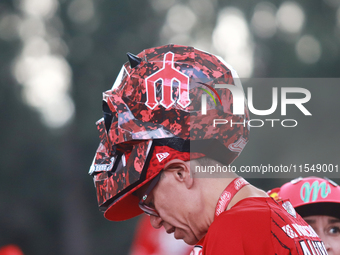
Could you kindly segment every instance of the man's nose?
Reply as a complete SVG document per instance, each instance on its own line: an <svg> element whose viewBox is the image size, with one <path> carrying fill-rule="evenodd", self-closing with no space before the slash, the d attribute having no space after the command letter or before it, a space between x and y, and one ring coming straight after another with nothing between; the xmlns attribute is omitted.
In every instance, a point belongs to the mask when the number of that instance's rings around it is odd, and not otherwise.
<svg viewBox="0 0 340 255"><path fill-rule="evenodd" d="M158 229L162 227L162 222L163 222L161 218L156 216L150 215L150 222L152 226L156 229Z"/></svg>

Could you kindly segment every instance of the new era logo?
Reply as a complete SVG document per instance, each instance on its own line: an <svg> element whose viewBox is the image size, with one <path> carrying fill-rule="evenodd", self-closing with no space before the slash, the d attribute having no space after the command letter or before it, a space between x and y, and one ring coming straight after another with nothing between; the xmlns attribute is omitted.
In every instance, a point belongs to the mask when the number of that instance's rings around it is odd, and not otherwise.
<svg viewBox="0 0 340 255"><path fill-rule="evenodd" d="M160 162L166 158L170 155L168 152L164 152L166 153L157 153L156 156L159 161Z"/></svg>

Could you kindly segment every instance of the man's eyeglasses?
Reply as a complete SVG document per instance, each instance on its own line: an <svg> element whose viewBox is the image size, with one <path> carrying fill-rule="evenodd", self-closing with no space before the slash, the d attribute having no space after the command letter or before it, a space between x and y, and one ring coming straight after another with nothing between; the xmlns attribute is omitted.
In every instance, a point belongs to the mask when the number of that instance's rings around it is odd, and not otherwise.
<svg viewBox="0 0 340 255"><path fill-rule="evenodd" d="M145 203L145 202L148 197L150 193L157 184L159 182L162 170L151 182L149 186L143 195L139 203L139 205L140 209L144 211L146 214L154 216L159 217L159 213L155 210L157 209L151 207Z"/></svg>

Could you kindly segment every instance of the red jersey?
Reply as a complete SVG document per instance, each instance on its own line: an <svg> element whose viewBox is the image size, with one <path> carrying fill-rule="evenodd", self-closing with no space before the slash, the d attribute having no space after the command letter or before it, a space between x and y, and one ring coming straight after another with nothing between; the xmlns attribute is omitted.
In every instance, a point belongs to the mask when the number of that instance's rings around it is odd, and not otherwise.
<svg viewBox="0 0 340 255"><path fill-rule="evenodd" d="M269 197L252 197L241 200L229 210L223 212L215 218L206 235L194 249L191 254L216 255L226 254L237 255L245 254L256 255L274 254L311 255L327 255L324 245L315 232L295 211L289 202L279 203Z"/></svg>

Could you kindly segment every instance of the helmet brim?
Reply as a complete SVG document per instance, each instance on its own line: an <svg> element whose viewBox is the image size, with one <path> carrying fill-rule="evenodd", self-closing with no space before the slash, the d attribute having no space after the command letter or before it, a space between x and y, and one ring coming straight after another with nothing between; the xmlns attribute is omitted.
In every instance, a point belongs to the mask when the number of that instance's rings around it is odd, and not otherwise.
<svg viewBox="0 0 340 255"><path fill-rule="evenodd" d="M143 213L138 204L139 200L137 196L132 193L141 188L158 175L160 171L164 168L167 163L174 159L179 159L184 161L188 161L192 159L203 157L206 155L199 153L181 152L171 148L167 146L155 146L149 163L146 175L146 179L118 198L111 204L105 212L104 215L105 218L112 221L122 221L130 219L139 215ZM159 155L164 155L167 157L160 158Z"/></svg>
<svg viewBox="0 0 340 255"><path fill-rule="evenodd" d="M317 215L329 216L334 217L340 219L340 203L335 201L333 202L319 202L307 204L297 207L295 209L301 217L305 217Z"/></svg>
<svg viewBox="0 0 340 255"><path fill-rule="evenodd" d="M130 219L135 217L143 213L143 212L139 207L138 202L139 204L139 198L135 195L133 193L144 186L145 185L155 177L158 173L156 172L155 174L151 176L122 196L118 199L111 205L109 207L105 212L104 215L105 218L111 221L122 221Z"/></svg>

